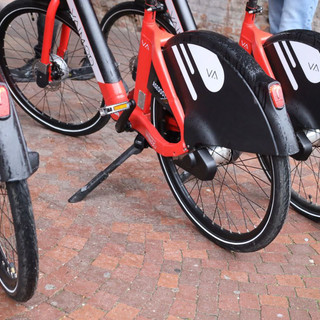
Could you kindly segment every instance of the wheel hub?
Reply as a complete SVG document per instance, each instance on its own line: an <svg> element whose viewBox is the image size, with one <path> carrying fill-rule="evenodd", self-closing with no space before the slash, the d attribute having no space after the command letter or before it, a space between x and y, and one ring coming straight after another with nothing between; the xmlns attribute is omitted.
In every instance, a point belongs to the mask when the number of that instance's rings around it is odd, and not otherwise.
<svg viewBox="0 0 320 320"><path fill-rule="evenodd" d="M240 154L238 151L226 148L224 147L217 146L208 148L210 154L214 160L217 166L218 165L226 165L237 160L239 158Z"/></svg>
<svg viewBox="0 0 320 320"><path fill-rule="evenodd" d="M50 57L52 66L51 67L51 74L52 80L49 84L48 88L50 89L48 90L54 91L59 89L61 85L61 82L69 77L69 68L65 60L59 56L55 54L51 54Z"/></svg>

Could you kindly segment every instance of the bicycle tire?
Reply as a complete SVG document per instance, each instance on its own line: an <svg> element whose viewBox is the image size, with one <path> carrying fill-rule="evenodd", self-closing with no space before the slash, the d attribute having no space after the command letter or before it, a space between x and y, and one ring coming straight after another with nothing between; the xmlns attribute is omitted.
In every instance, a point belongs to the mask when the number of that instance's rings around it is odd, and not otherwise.
<svg viewBox="0 0 320 320"><path fill-rule="evenodd" d="M38 60L39 53L35 54L35 47L38 42L38 31L37 24L38 18L45 14L48 4L40 1L20 0L9 3L0 13L0 64L12 95L19 105L33 118L47 128L65 135L78 136L90 134L99 130L109 121L110 116L100 116L99 109L104 102L97 82L89 65L84 66L86 57L84 49L73 22L68 11L58 10L56 15L57 31L53 46L52 54L56 52L58 46L62 23L69 26L72 30L70 35L67 54L61 59L56 55L51 55L51 59L57 67L57 78L44 88L40 88L35 81L34 65ZM27 63L31 64L28 76L20 76L16 74ZM80 76L74 76L75 72L82 72L86 70L83 81Z"/></svg>
<svg viewBox="0 0 320 320"><path fill-rule="evenodd" d="M303 30L284 31L283 32L269 38L264 45L268 58L270 64L274 72L276 77L281 83L286 100L288 112L293 122L295 130L299 131L303 129L308 136L315 136L318 138L313 140L312 151L307 160L303 161L290 158L292 187L291 200L291 206L299 213L312 220L320 221L320 152L319 129L309 128L306 124L297 123L297 119L305 119L297 114L297 100L300 107L304 109L304 100L309 101L306 103L315 103L312 99L312 90L318 94L318 90L317 83L312 84L307 80L306 73L297 71L301 68L301 62L292 47L292 42L301 45L305 45L320 50L320 34L313 31ZM281 62L289 57L291 51L291 61L284 70ZM292 90L292 76L297 83L298 89ZM303 58L307 59L308 48L304 46ZM291 79L287 76L288 68L292 69ZM276 44L277 46L277 54L271 54L271 50L275 50ZM282 61L278 60L282 49L283 54ZM293 63L297 63L295 68L290 67ZM311 111L317 115L318 111ZM305 112L310 113L310 109ZM311 91L309 86L312 86Z"/></svg>
<svg viewBox="0 0 320 320"><path fill-rule="evenodd" d="M0 188L1 192L1 208L0 233L0 254L1 258L0 275L0 282L6 293L12 298L20 302L24 302L30 299L33 295L37 287L39 264L36 231L30 196L28 186L26 180L11 182L1 182Z"/></svg>
<svg viewBox="0 0 320 320"><path fill-rule="evenodd" d="M268 160L272 167L272 176L270 180L261 166L261 156L245 153L241 153L237 159L218 166L214 179L210 181L202 181L184 171L174 163L175 158L158 155L163 172L170 187L177 201L187 216L206 237L220 246L229 250L241 252L249 252L256 251L265 247L278 235L285 220L289 201L289 165L287 157L269 156ZM155 126L167 140L177 139L176 132L166 131L166 122L170 114L166 114L162 106L157 107L155 103L152 112L152 118ZM207 148L211 153L219 156L219 151L215 148Z"/></svg>
<svg viewBox="0 0 320 320"><path fill-rule="evenodd" d="M255 227L252 223L250 232L237 233L243 229L243 221L239 221L242 226L236 226L236 230L220 229L226 225L209 218L193 198L192 189L187 190L186 185L190 180L184 182L179 175L180 170L174 163L174 158L158 155L161 166L168 183L177 201L188 217L204 235L219 245L230 250L245 252L255 251L264 247L272 241L281 229L285 219L289 202L289 192L290 188L288 158L284 157L270 157L273 176L270 181L261 166L259 156L250 159L256 162L255 175L251 180L259 179L268 186L269 196L257 182L251 190L260 189L259 197L264 201L263 209L257 209L261 204L261 200L247 201L246 206L254 206L256 211L252 215L252 219L257 219L258 211L262 211L261 216L261 222ZM133 61L135 61L139 44L141 24L144 9L133 2L119 4L111 9L103 19L101 25L109 46L119 66L120 73L130 89L134 87L134 72ZM171 116L170 111L166 111L162 106L157 107L155 100L152 109L152 119L155 126L166 139L172 142L179 137L176 132L165 131L166 118ZM215 179L207 183L193 177L194 185L202 185L201 191L214 193L213 181L217 181L217 175L229 166L233 169L248 155L242 154L235 163L230 163L219 168ZM159 15L158 22L168 31L174 33L173 26ZM215 203L215 198L211 197L206 205L218 208L220 203ZM223 199L226 199L228 186L224 186L224 192ZM238 190L246 187L237 185ZM242 201L248 197L244 193ZM237 204L237 200L233 200L233 206ZM224 205L228 204L222 201ZM225 207L224 214L227 211ZM248 182L244 183L248 186Z"/></svg>

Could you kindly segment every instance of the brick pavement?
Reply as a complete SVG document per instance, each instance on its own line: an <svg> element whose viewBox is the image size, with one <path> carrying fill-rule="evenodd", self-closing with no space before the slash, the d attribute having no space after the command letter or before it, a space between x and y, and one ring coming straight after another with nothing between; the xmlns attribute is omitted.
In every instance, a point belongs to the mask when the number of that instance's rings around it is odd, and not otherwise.
<svg viewBox="0 0 320 320"><path fill-rule="evenodd" d="M149 320L162 320L193 319L197 320L268 319L320 319L320 225L310 221L291 210L282 232L270 246L258 252L247 254L230 253L211 243L199 233L184 215L174 199L163 177L155 154L150 149L130 159L114 173L84 201L78 204L69 204L66 200L100 170L101 170L131 144L133 136L129 134L116 135L112 123L99 132L87 137L76 138L66 137L44 129L18 109L29 146L40 153L41 160L40 169L29 181L37 227L40 259L40 279L36 295L27 303L19 304L11 300L0 290L0 319L28 319Z"/></svg>
<svg viewBox="0 0 320 320"><path fill-rule="evenodd" d="M40 169L29 181L37 227L40 258L40 279L36 294L29 302L21 304L15 303L0 290L0 319L86 319L125 320L230 319L320 319L320 225L310 221L291 210L282 232L270 246L258 252L247 254L230 253L210 242L197 231L180 210L166 184L156 157L152 150L146 150L140 155L131 158L80 204L70 204L66 201L70 196L129 145L134 137L130 134L115 135L112 122L99 132L87 137L75 138L62 136L44 129L18 109L29 146L39 152L41 157Z"/></svg>

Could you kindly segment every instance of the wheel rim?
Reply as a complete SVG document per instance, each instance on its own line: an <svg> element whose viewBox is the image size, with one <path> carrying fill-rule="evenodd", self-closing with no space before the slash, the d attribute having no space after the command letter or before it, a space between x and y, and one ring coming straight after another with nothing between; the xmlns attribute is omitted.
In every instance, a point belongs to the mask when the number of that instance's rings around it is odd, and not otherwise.
<svg viewBox="0 0 320 320"><path fill-rule="evenodd" d="M230 152L223 152L224 148L208 147L208 150L214 159L220 159L215 176L212 181L203 181L189 174L175 164L174 158L159 156L161 165L168 182L176 198L190 219L209 236L227 245L235 245L239 246L254 242L265 230L269 223L274 208L275 194L274 163L272 157L266 158L269 165L269 175L267 175L261 163L258 155L233 151L233 157L224 157ZM176 132L172 132L166 128L165 116L170 116L170 112L166 111L155 103L153 107L153 122L164 137L169 141L173 142L179 139Z"/></svg>
<svg viewBox="0 0 320 320"><path fill-rule="evenodd" d="M5 22L7 30L5 37L1 47L2 55L2 65L4 65L4 72L13 95L22 106L26 106L27 111L32 114L35 118L41 122L45 122L54 129L59 127L66 130L78 130L87 129L96 124L100 117L97 111L101 105L102 99L98 84L95 78L80 81L72 77L72 73L65 79L58 78L53 85L49 85L43 89L36 85L34 73L27 82L22 82L18 79L12 76L11 71L17 68L21 68L29 60L35 58L35 48L38 36L37 25L38 15L43 16L42 11L34 9L33 13L18 10L9 17L15 16L14 20ZM76 33L72 30L70 35L67 55L65 55L66 66L71 70L81 70L85 55L80 39ZM57 34L53 46L54 54L59 44L62 23L58 23L57 28Z"/></svg>
<svg viewBox="0 0 320 320"><path fill-rule="evenodd" d="M9 292L13 292L17 286L18 258L16 244L16 240L12 214L7 191L5 183L1 182L0 185L0 208L1 212L0 229L0 260L1 258L0 267L0 280L2 284Z"/></svg>
<svg viewBox="0 0 320 320"><path fill-rule="evenodd" d="M272 185L259 165L259 161L257 156L248 154L242 154L235 162L227 165L218 166L216 174L212 181L202 181L193 176L186 179L182 177L186 175L184 170L176 166L170 158L165 158L161 157L164 167L169 167L173 174L170 174L167 169L166 174L172 185L177 185L180 192L175 191L177 197L181 199L185 210L198 225L213 237L225 242L240 242L244 245L248 239L251 241L262 232L270 217L270 211L272 210L273 198Z"/></svg>
<svg viewBox="0 0 320 320"><path fill-rule="evenodd" d="M320 211L320 147L316 146L313 146L312 153L306 161L298 161L291 158L290 161L291 168L292 190L292 203L294 207L303 212L309 215L314 215L315 217L319 217Z"/></svg>

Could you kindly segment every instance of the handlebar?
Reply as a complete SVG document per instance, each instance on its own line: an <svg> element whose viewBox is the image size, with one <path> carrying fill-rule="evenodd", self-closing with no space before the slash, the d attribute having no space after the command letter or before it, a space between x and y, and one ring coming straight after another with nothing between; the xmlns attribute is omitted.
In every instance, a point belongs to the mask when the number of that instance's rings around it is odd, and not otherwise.
<svg viewBox="0 0 320 320"><path fill-rule="evenodd" d="M246 5L246 11L250 14L256 14L261 13L263 9L261 5L260 7L258 4L258 0L249 0Z"/></svg>
<svg viewBox="0 0 320 320"><path fill-rule="evenodd" d="M247 4L248 7L252 8L256 8L258 6L257 2L258 4L258 0L249 0Z"/></svg>

